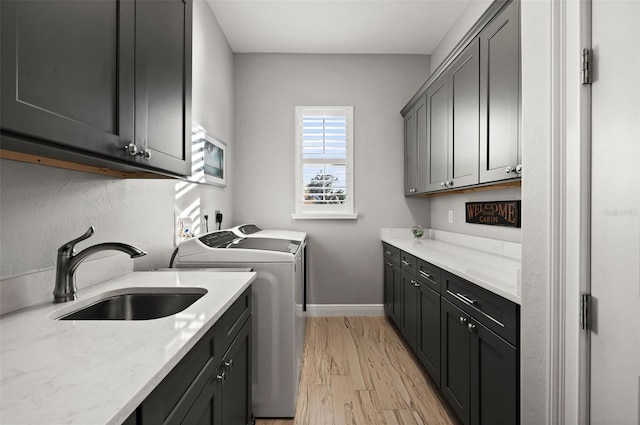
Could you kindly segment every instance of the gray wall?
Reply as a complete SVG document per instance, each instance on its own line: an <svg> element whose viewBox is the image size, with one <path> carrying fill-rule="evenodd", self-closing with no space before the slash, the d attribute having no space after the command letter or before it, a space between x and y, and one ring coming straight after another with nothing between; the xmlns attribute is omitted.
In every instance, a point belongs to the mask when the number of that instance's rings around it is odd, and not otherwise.
<svg viewBox="0 0 640 425"><path fill-rule="evenodd" d="M508 241L521 243L521 229L508 227L473 224L469 224L465 222L465 202L472 202L490 201L507 200L521 200L521 192L520 188L490 191L435 197L431 199L431 228L444 231L459 233ZM448 223L448 211L453 211L454 217L453 223Z"/></svg>
<svg viewBox="0 0 640 425"><path fill-rule="evenodd" d="M325 55L235 54L236 108L236 140L233 176L235 181L234 201L236 222L254 222L264 227L298 229L309 233L311 241L310 252L312 259L310 274L309 304L382 304L382 270L380 229L384 227L410 227L417 222L426 227L430 226L429 199L405 199L403 195L403 122L399 111L426 80L430 72L429 56L418 55ZM359 216L357 220L292 220L291 215L294 211L294 109L295 105L353 105L355 125L355 207Z"/></svg>
<svg viewBox="0 0 640 425"><path fill-rule="evenodd" d="M233 213L230 192L234 184L231 179L227 189L197 184L181 198L176 200L177 184L185 184L178 180L125 180L66 170L2 160L0 164L0 279L55 268L56 249L63 243L83 233L91 225L96 226L96 235L78 247L83 247L104 241L121 241L134 244L148 251L149 255L135 260L135 269L142 270L167 266L173 247L173 215L195 204L207 210L221 209L231 221ZM203 1L195 1L194 7L193 70L193 120L202 124L228 143L228 153L233 156L233 55L208 5Z"/></svg>

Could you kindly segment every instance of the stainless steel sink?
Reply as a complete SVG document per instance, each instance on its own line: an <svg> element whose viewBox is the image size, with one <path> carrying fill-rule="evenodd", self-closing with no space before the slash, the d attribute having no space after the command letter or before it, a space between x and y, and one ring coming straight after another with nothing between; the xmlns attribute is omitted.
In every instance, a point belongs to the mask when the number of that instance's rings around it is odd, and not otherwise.
<svg viewBox="0 0 640 425"><path fill-rule="evenodd" d="M206 289L198 288L179 288L183 290L191 289L187 292L177 292L173 289L160 288L164 292L139 292L125 293L109 296L80 309L61 316L56 320L146 320L160 318L176 314L184 310L194 303L206 293Z"/></svg>

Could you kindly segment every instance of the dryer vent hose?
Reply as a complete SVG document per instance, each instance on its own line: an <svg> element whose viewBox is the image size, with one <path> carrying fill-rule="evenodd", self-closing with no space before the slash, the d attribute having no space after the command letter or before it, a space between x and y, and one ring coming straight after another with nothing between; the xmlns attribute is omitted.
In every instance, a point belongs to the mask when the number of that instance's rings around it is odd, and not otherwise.
<svg viewBox="0 0 640 425"><path fill-rule="evenodd" d="M173 252L171 256L169 264L169 268L173 268L173 265L174 261L179 249L179 247L177 247Z"/></svg>

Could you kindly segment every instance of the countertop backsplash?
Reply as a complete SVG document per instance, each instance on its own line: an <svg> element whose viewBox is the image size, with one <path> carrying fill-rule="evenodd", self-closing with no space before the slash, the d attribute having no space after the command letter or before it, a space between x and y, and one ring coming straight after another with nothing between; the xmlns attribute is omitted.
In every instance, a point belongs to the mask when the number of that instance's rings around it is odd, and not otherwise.
<svg viewBox="0 0 640 425"><path fill-rule="evenodd" d="M56 268L52 267L2 279L0 283L0 316L17 310L39 304L53 301L53 292L55 284ZM86 288L95 284L133 272L134 268L134 261L123 252L98 258L91 258L82 262L76 273L76 280L78 288Z"/></svg>
<svg viewBox="0 0 640 425"><path fill-rule="evenodd" d="M431 239L463 246L498 255L504 256L518 260L522 260L521 251L521 244L519 243L469 235L430 229L425 229L425 234L422 239ZM394 229L384 228L381 231L381 237L413 238L412 232L410 228L398 228Z"/></svg>

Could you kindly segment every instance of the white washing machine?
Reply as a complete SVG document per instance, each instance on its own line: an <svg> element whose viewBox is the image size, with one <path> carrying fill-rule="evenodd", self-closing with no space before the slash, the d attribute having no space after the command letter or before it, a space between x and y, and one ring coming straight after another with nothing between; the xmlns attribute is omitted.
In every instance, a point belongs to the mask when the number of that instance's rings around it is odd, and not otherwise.
<svg viewBox="0 0 640 425"><path fill-rule="evenodd" d="M307 233L298 231L277 229L262 229L254 224L243 224L229 229L228 230L233 232L240 237L247 237L254 238L252 237L269 238L291 240L307 243Z"/></svg>
<svg viewBox="0 0 640 425"><path fill-rule="evenodd" d="M255 224L250 223L240 225L227 229L233 232L240 237L251 238L268 238L290 240L301 242L303 273L303 311L307 312L307 298L308 278L307 273L309 269L308 256L309 241L307 233L298 231L279 229L262 229Z"/></svg>
<svg viewBox="0 0 640 425"><path fill-rule="evenodd" d="M234 268L251 267L258 274L252 285L253 307L253 371L252 399L254 415L258 417L294 417L302 358L306 319L303 309L303 288L304 280L303 253L304 241L259 237L243 238L228 230L221 230L183 241L179 246L175 264L177 268Z"/></svg>

